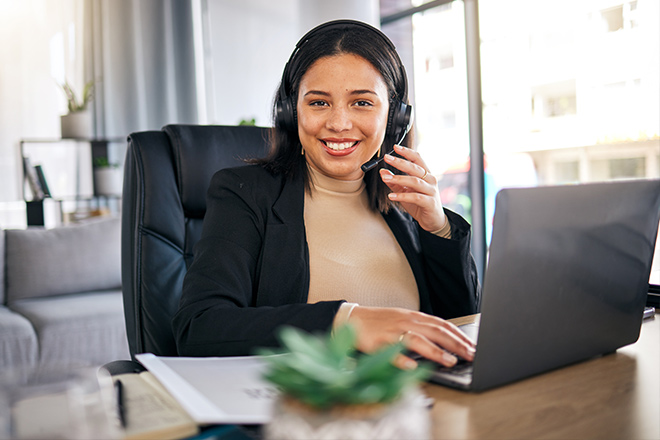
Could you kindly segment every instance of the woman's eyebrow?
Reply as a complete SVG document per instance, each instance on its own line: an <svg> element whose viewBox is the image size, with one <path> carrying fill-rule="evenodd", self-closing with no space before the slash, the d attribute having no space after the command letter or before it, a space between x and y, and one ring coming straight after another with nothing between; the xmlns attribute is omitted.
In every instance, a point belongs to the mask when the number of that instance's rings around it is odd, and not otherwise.
<svg viewBox="0 0 660 440"><path fill-rule="evenodd" d="M316 90L310 90L304 94L304 96L313 95L330 96L330 93L322 91Z"/></svg>
<svg viewBox="0 0 660 440"><path fill-rule="evenodd" d="M352 95L358 95L369 94L378 95L375 91L367 89L357 89L359 90L354 90L349 93ZM330 96L330 93L318 90L310 90L304 94L304 96L313 95Z"/></svg>
<svg viewBox="0 0 660 440"><path fill-rule="evenodd" d="M360 90L355 90L351 92L352 95L356 95L369 94L377 95L377 93L375 91L367 89L358 89Z"/></svg>

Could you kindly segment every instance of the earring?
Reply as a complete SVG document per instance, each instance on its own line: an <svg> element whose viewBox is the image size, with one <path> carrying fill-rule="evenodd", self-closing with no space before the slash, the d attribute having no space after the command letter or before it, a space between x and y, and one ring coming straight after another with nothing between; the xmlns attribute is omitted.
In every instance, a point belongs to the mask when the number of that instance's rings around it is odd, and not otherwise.
<svg viewBox="0 0 660 440"><path fill-rule="evenodd" d="M305 154L304 147L301 147L301 156L304 156Z"/></svg>
<svg viewBox="0 0 660 440"><path fill-rule="evenodd" d="M376 156L377 157L379 158L381 156L381 152L382 146L378 149Z"/></svg>

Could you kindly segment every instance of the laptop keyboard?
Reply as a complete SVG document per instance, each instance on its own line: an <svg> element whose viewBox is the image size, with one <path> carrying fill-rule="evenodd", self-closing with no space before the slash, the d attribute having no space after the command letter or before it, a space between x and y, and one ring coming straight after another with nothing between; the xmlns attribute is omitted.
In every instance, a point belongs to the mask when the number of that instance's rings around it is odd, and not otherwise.
<svg viewBox="0 0 660 440"><path fill-rule="evenodd" d="M468 376L472 374L473 370L473 362L465 360L459 357L457 362L454 366L448 367L444 366L440 364L429 360L415 353L413 353L408 355L416 361L429 362L434 366L434 371L438 372L449 373L454 375L463 376Z"/></svg>
<svg viewBox="0 0 660 440"><path fill-rule="evenodd" d="M459 358L457 363L451 367L446 367L436 363L434 363L435 367L435 371L449 373L456 375L463 376L468 376L472 374L473 370L473 363Z"/></svg>

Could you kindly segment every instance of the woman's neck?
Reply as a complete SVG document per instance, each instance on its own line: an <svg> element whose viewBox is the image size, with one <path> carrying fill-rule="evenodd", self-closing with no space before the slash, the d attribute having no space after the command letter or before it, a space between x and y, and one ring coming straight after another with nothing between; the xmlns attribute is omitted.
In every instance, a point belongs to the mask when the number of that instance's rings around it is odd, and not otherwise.
<svg viewBox="0 0 660 440"><path fill-rule="evenodd" d="M322 189L328 191L347 194L361 192L365 186L363 179L353 180L341 180L333 178L323 174L312 167L313 166L307 166L311 184L312 182L312 192L315 189Z"/></svg>

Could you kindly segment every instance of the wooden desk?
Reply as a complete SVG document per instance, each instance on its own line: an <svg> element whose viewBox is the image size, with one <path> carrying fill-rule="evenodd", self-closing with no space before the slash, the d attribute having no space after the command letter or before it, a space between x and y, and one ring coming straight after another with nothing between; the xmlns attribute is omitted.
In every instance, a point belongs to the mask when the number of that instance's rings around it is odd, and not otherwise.
<svg viewBox="0 0 660 440"><path fill-rule="evenodd" d="M660 314L643 322L639 340L634 344L621 348L615 353L540 375L515 383L480 393L463 392L436 385L424 385L425 392L436 401L432 411L434 439L500 438L540 439L660 439ZM479 318L473 316L454 320L458 325L471 322Z"/></svg>

